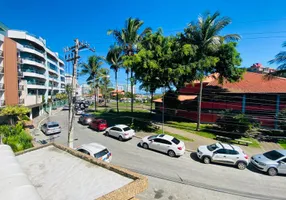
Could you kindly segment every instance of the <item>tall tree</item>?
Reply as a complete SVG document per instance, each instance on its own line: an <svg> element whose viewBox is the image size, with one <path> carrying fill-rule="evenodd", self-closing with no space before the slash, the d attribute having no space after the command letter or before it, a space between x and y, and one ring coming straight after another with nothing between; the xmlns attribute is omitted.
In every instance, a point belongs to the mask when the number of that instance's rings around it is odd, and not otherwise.
<svg viewBox="0 0 286 200"><path fill-rule="evenodd" d="M88 58L88 62L81 65L81 70L80 74L83 75L88 75L88 78L86 79L87 83L91 85L94 89L95 101L95 111L97 107L97 92L99 85L100 74L99 71L101 67L103 64L103 58L99 56L93 55Z"/></svg>
<svg viewBox="0 0 286 200"><path fill-rule="evenodd" d="M220 13L218 12L211 14L208 12L203 15L198 17L198 20L194 22L191 22L185 30L182 39L186 42L197 46L196 57L196 76L200 82L200 89L198 101L198 108L197 131L200 127L201 115L201 105L202 97L203 81L204 77L210 73L215 71L215 67L219 60L220 59L214 56L213 57L213 53L219 50L220 46L225 42L240 40L240 36L237 34L230 34L222 36L220 33L223 29L231 23L231 19L227 17L220 17Z"/></svg>
<svg viewBox="0 0 286 200"><path fill-rule="evenodd" d="M282 51L278 53L275 57L275 58L269 61L270 64L274 64L274 63L278 65L277 71L273 72L268 74L267 77L270 79L276 76L281 76L285 77L286 75L286 51ZM286 40L282 45L282 47L286 47Z"/></svg>
<svg viewBox="0 0 286 200"><path fill-rule="evenodd" d="M146 28L141 32L143 33L139 34L139 30L142 26L144 22L138 19L135 19L130 17L126 20L125 27L121 30L110 30L109 29L108 34L112 34L115 38L119 45L123 47L124 54L127 56L133 56L137 51L137 46L138 44L148 32L151 32L151 28ZM130 71L131 79L130 77L131 85L131 91L133 97L133 85L135 84L135 81L133 77L133 69L131 65ZM131 112L133 112L133 98L131 100Z"/></svg>
<svg viewBox="0 0 286 200"><path fill-rule="evenodd" d="M106 60L109 65L110 65L110 69L114 70L115 74L116 90L116 95L117 109L117 113L119 112L119 108L118 101L119 101L118 96L118 71L122 66L123 61L122 56L123 56L122 51L122 47L121 47L117 45L112 45L114 46L111 46L108 53L107 52Z"/></svg>
<svg viewBox="0 0 286 200"><path fill-rule="evenodd" d="M103 68L102 67L99 71L100 75L101 75L100 82L100 86L101 92L103 96L105 104L105 108L106 107L106 103L109 95L109 90L108 90L111 85L111 82L109 76L109 69Z"/></svg>

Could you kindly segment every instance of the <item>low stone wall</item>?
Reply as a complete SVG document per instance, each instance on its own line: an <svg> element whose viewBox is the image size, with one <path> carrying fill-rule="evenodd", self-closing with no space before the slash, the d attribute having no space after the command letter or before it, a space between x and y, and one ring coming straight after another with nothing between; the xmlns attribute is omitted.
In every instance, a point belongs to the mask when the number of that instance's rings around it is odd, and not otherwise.
<svg viewBox="0 0 286 200"><path fill-rule="evenodd" d="M127 200L134 199L135 196L140 193L147 189L148 185L148 181L147 177L144 176L118 166L113 165L97 159L62 145L54 143L48 143L50 144L42 145L38 147L31 148L21 152L15 153L16 156L46 147L52 145L59 149L67 152L75 156L87 161L91 163L112 171L121 175L128 178L132 179L134 180L130 183L118 189L99 198L97 199L100 200Z"/></svg>

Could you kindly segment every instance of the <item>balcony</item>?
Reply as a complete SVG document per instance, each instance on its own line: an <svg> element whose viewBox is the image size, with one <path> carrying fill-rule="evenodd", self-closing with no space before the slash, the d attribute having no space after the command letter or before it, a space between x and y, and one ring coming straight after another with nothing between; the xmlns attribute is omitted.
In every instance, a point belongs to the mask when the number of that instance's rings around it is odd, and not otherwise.
<svg viewBox="0 0 286 200"><path fill-rule="evenodd" d="M26 57L22 59L33 61L44 65L45 63L45 62L39 59L31 57Z"/></svg>
<svg viewBox="0 0 286 200"><path fill-rule="evenodd" d="M23 49L24 52L28 52L29 53L34 54L43 58L44 60L45 58L45 56L44 51L42 51L32 46L28 45L23 45L24 48Z"/></svg>
<svg viewBox="0 0 286 200"><path fill-rule="evenodd" d="M0 107L6 106L5 105L5 100L0 100Z"/></svg>
<svg viewBox="0 0 286 200"><path fill-rule="evenodd" d="M4 90L4 84L2 83L0 83L0 90Z"/></svg>
<svg viewBox="0 0 286 200"><path fill-rule="evenodd" d="M19 99L19 104L22 105L24 104L24 99L20 98L22 99Z"/></svg>
<svg viewBox="0 0 286 200"><path fill-rule="evenodd" d="M23 60L23 64L31 65L36 66L41 68L46 69L45 63L44 62L40 62L40 63L36 61L35 61L32 59L24 58Z"/></svg>

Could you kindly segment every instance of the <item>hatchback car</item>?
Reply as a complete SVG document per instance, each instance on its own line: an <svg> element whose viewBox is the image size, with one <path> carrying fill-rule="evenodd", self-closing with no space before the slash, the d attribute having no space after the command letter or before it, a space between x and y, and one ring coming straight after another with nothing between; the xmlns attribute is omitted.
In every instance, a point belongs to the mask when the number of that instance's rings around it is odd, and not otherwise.
<svg viewBox="0 0 286 200"><path fill-rule="evenodd" d="M105 131L107 128L107 124L106 120L102 119L94 119L93 121L89 123L89 127L94 130L99 131Z"/></svg>
<svg viewBox="0 0 286 200"><path fill-rule="evenodd" d="M91 122L96 118L96 116L92 114L82 114L79 118L79 123L81 123L83 125L87 125Z"/></svg>
<svg viewBox="0 0 286 200"><path fill-rule="evenodd" d="M185 150L185 143L172 136L163 134L159 134L161 135L148 136L141 139L140 144L143 148L147 149L151 149L159 151L165 153L167 153L170 157L181 156L184 154Z"/></svg>
<svg viewBox="0 0 286 200"><path fill-rule="evenodd" d="M213 144L205 146L199 146L197 150L197 154L198 158L202 160L205 164L209 164L211 162L226 164L236 166L241 170L244 170L247 166L249 162L248 157L243 151L240 147L234 145L228 144L226 144L218 142L218 143Z"/></svg>
<svg viewBox="0 0 286 200"><path fill-rule="evenodd" d="M117 138L121 141L125 140L130 139L135 135L135 131L126 125L115 125L115 126L107 128L106 131L106 135L109 136L107 135L113 136Z"/></svg>
<svg viewBox="0 0 286 200"><path fill-rule="evenodd" d="M48 135L57 134L61 132L61 128L59 124L56 122L48 122L46 123L41 126L41 130L44 134Z"/></svg>
<svg viewBox="0 0 286 200"><path fill-rule="evenodd" d="M84 144L77 148L76 150L83 153L91 156L98 159L109 163L110 161L111 163L112 156L111 152L104 146L100 144L96 143L91 143L89 144Z"/></svg>
<svg viewBox="0 0 286 200"><path fill-rule="evenodd" d="M254 156L251 158L251 163L259 170L268 173L268 175L273 176L277 175L278 174L286 174L286 150L273 150L263 154L259 154Z"/></svg>

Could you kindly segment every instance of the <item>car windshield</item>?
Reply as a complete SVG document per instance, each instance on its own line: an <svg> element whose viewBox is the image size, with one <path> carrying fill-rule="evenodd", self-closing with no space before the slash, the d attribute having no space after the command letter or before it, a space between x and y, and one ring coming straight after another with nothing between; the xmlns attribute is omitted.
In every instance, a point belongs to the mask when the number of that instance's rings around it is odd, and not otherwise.
<svg viewBox="0 0 286 200"><path fill-rule="evenodd" d="M282 154L277 151L274 150L263 154L265 157L271 160L276 160L284 156L282 155L284 154Z"/></svg>
<svg viewBox="0 0 286 200"><path fill-rule="evenodd" d="M180 142L181 141L175 138L173 138L172 140L173 144L174 142L177 146Z"/></svg>
<svg viewBox="0 0 286 200"><path fill-rule="evenodd" d="M126 127L122 129L125 131L128 131L132 129L128 127Z"/></svg>
<svg viewBox="0 0 286 200"><path fill-rule="evenodd" d="M209 151L213 151L217 149L219 147L215 144L211 144L213 145L208 145L207 148Z"/></svg>
<svg viewBox="0 0 286 200"><path fill-rule="evenodd" d="M154 136L150 136L149 135L148 140L152 140L156 138L157 136L155 134Z"/></svg>
<svg viewBox="0 0 286 200"><path fill-rule="evenodd" d="M106 149L103 150L95 154L94 155L95 158L100 158L104 156L110 152Z"/></svg>
<svg viewBox="0 0 286 200"><path fill-rule="evenodd" d="M55 128L60 126L57 124L52 124L47 126L49 127L47 128Z"/></svg>

